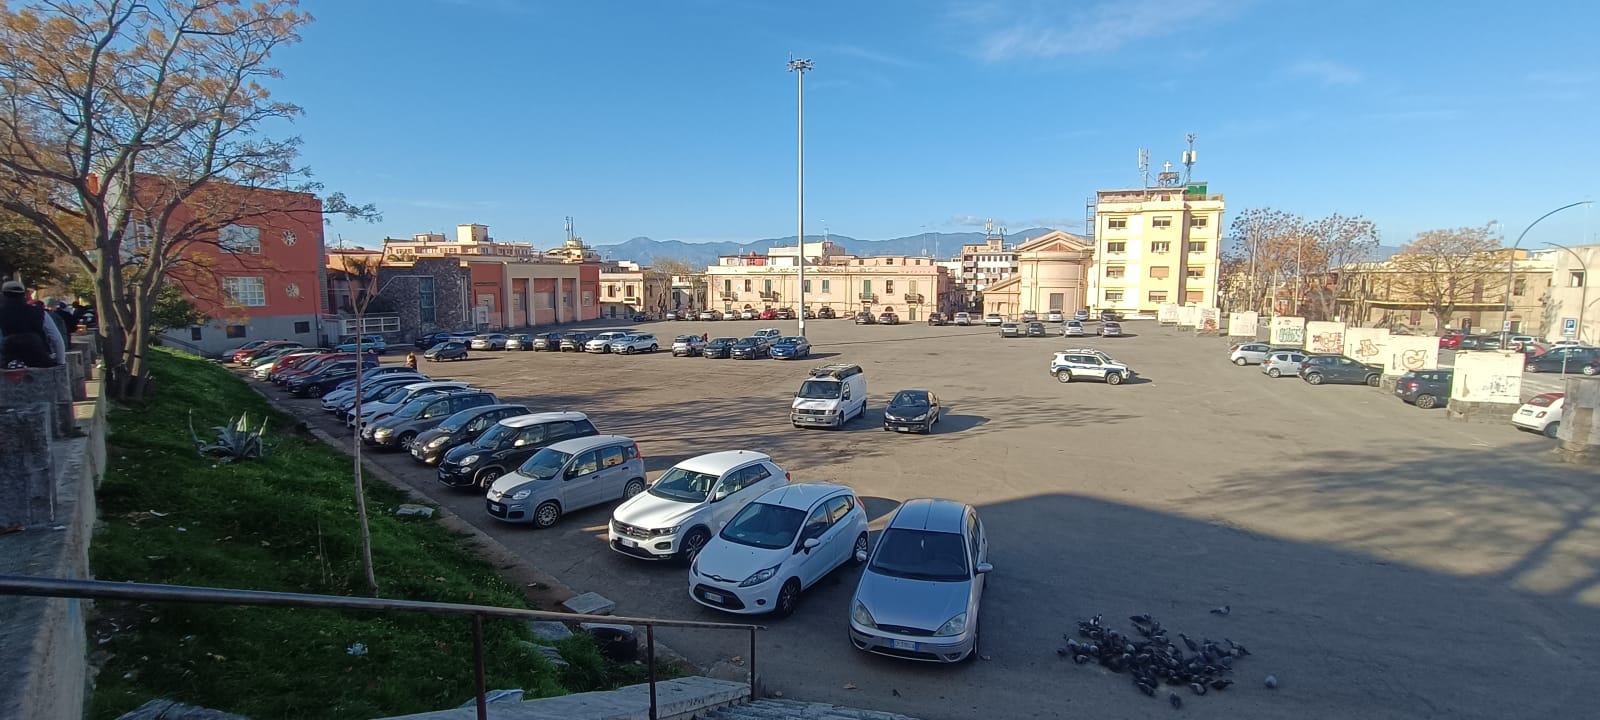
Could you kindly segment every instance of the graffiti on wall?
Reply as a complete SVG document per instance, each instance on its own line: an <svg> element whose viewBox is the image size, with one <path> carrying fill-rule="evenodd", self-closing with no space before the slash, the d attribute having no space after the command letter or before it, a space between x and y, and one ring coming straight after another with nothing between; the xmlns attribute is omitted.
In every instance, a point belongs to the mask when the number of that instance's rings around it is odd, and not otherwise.
<svg viewBox="0 0 1600 720"><path fill-rule="evenodd" d="M1303 346L1305 335L1305 319L1301 317L1273 317L1271 323L1271 343L1278 346L1299 347Z"/></svg>
<svg viewBox="0 0 1600 720"><path fill-rule="evenodd" d="M1306 351L1314 353L1342 353L1344 349L1344 336L1345 328L1344 323L1320 321L1306 322Z"/></svg>
<svg viewBox="0 0 1600 720"><path fill-rule="evenodd" d="M1347 327L1344 332L1343 341L1344 345L1343 354L1362 363L1378 365L1386 363L1385 349L1390 335L1386 329L1378 328L1369 328Z"/></svg>
<svg viewBox="0 0 1600 720"><path fill-rule="evenodd" d="M1199 319L1198 317L1197 332L1210 332L1214 333L1218 331L1220 322L1220 310L1212 307L1198 309Z"/></svg>
<svg viewBox="0 0 1600 720"><path fill-rule="evenodd" d="M1390 336L1386 344L1387 359L1385 373L1389 375L1396 376L1412 371L1437 369L1438 365L1438 340L1430 336Z"/></svg>

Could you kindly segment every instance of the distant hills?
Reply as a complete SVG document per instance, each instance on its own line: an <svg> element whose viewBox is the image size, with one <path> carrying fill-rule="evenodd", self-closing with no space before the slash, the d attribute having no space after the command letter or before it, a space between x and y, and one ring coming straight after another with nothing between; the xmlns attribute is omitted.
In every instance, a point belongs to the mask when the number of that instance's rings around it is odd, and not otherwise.
<svg viewBox="0 0 1600 720"><path fill-rule="evenodd" d="M655 240L648 237L636 237L623 243L593 246L595 251L612 260L627 260L649 267L659 258L679 259L697 267L716 264L719 256L755 253L765 255L770 248L796 244L796 236L756 240L748 243L722 242L690 243L674 240ZM826 239L842 247L847 254L862 256L885 255L925 256L949 259L958 255L962 245L982 242L986 236L981 231L952 233L928 233L883 240L863 240L843 235L829 234ZM1017 232L1008 232L1005 237L1008 244L1025 242L1054 231L1049 228L1030 228ZM823 235L807 235L806 242L822 242Z"/></svg>

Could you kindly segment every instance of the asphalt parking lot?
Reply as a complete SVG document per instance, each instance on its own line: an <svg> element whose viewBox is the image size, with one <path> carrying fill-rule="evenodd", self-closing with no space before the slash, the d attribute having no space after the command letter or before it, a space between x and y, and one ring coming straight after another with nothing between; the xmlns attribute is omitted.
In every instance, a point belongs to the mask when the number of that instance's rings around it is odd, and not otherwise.
<svg viewBox="0 0 1600 720"><path fill-rule="evenodd" d="M653 477L683 458L728 448L766 451L798 481L843 482L864 496L876 531L901 500L925 495L973 503L986 523L993 565L981 619L984 659L968 666L933 666L864 655L851 649L844 630L857 570L846 569L805 594L796 613L761 635L759 666L768 687L795 698L899 712L928 720L981 717L1144 718L1171 709L1136 692L1128 677L1058 659L1055 651L1076 620L1101 612L1124 627L1129 614L1152 613L1174 632L1244 643L1254 654L1235 663L1239 685L1201 698L1185 693L1184 715L1221 718L1540 718L1588 716L1588 691L1600 674L1600 492L1594 471L1559 464L1551 453L1552 441L1502 425L1460 424L1365 386L1313 386L1229 364L1225 338L1201 338L1142 322L1123 323L1129 338L999 339L991 328L884 326L808 321L815 357L798 362L476 351L468 361L422 365L432 377L467 380L537 410L582 410L604 431L637 439ZM546 532L498 523L484 513L481 495L446 489L406 454L369 455L535 564L580 591L595 590L618 602L618 615L742 621L691 601L684 567L640 562L607 549L604 535L611 505L579 511ZM867 417L840 431L792 429L787 418L790 396L813 365L843 361L864 367L871 395ZM1138 379L1116 387L1090 382L1059 384L1045 372L1051 352L1077 346L1100 348L1135 368ZM930 437L884 433L879 418L886 399L904 387L933 389L946 404L944 421ZM749 654L740 635L662 631L663 640L702 665ZM641 323L666 341L676 334L747 335L759 327L793 328L794 322ZM333 428L310 400L293 400L311 421ZM1261 686L1268 673L1281 679L1277 691ZM1225 603L1233 609L1225 618L1207 611Z"/></svg>

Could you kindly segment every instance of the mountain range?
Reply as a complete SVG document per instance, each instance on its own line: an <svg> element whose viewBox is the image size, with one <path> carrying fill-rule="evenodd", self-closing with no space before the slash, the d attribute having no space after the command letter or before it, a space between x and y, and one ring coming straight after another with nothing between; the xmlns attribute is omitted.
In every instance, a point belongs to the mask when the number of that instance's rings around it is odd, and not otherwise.
<svg viewBox="0 0 1600 720"><path fill-rule="evenodd" d="M676 240L657 240L640 236L622 243L592 246L606 259L632 261L644 266L651 266L659 259L679 259L697 268L716 264L721 256L755 253L764 255L772 248L796 244L796 236L762 239L746 243L724 242L689 243ZM984 242L985 232L975 232L927 233L882 240L863 240L844 235L828 234L825 239L843 248L846 253L859 256L893 255L898 256L928 256L948 259L958 255L962 245ZM1034 227L1018 232L1008 232L1005 237L1007 244L1022 243L1054 231L1049 228ZM806 242L822 242L825 238L821 235L807 235Z"/></svg>

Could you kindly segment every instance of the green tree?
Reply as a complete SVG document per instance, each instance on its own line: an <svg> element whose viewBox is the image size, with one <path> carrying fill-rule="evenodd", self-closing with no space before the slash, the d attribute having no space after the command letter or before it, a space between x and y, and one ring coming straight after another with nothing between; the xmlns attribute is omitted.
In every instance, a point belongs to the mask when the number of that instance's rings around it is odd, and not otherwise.
<svg viewBox="0 0 1600 720"><path fill-rule="evenodd" d="M169 330L205 324L210 318L195 306L176 285L166 284L159 290L151 315L151 332L156 335Z"/></svg>
<svg viewBox="0 0 1600 720"><path fill-rule="evenodd" d="M13 214L0 210L0 278L10 278L19 276L30 285L34 285L61 279L61 274L55 266L56 258L42 234L32 225Z"/></svg>

